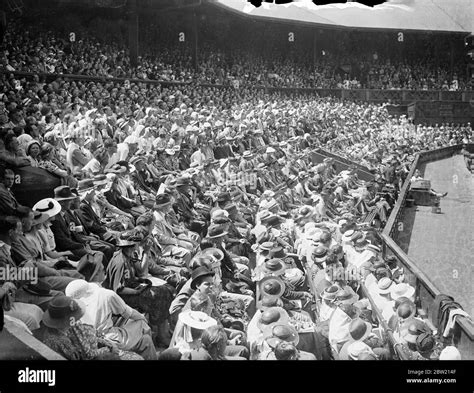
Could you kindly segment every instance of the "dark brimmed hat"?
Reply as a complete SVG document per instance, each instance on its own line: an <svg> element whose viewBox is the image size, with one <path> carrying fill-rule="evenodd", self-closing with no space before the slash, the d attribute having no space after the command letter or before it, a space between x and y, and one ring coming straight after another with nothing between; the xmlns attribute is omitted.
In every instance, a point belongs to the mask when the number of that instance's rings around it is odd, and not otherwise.
<svg viewBox="0 0 474 393"><path fill-rule="evenodd" d="M370 334L372 330L372 325L369 323L365 321L360 318L357 318L352 320L349 326L349 333L352 339L358 341L364 341Z"/></svg>
<svg viewBox="0 0 474 393"><path fill-rule="evenodd" d="M276 276L283 274L286 269L286 267L282 259L276 258L274 258L264 262L262 266L262 271L267 274L270 274Z"/></svg>
<svg viewBox="0 0 474 393"><path fill-rule="evenodd" d="M403 337L405 341L409 343L416 344L416 339L417 341L418 336L424 333L428 333L429 331L425 323L415 318L413 318L410 322L408 326L408 329L407 334Z"/></svg>
<svg viewBox="0 0 474 393"><path fill-rule="evenodd" d="M280 246L276 246L278 247L273 247L270 251L270 257L272 258L276 258L283 259L287 257L287 254L285 250Z"/></svg>
<svg viewBox="0 0 474 393"><path fill-rule="evenodd" d="M52 299L49 304L47 310L44 314L42 320L44 325L51 328L63 329L72 326L77 321L79 321L85 312L85 304L79 300L75 300L66 296L59 296Z"/></svg>
<svg viewBox="0 0 474 393"><path fill-rule="evenodd" d="M264 333L269 329L274 328L272 327L276 325L285 324L284 325L289 323L289 317L287 313L283 308L279 307L270 307L263 312L257 322L258 328Z"/></svg>
<svg viewBox="0 0 474 393"><path fill-rule="evenodd" d="M285 291L285 285L283 281L279 277L275 276L268 276L263 278L263 279L259 281L259 285L261 296L274 296L278 297L282 296Z"/></svg>
<svg viewBox="0 0 474 393"><path fill-rule="evenodd" d="M359 297L350 286L346 286L340 290L336 295L336 301L340 304L353 304L359 300Z"/></svg>
<svg viewBox="0 0 474 393"><path fill-rule="evenodd" d="M274 349L280 343L284 341L286 342L293 343L296 347L299 342L299 336L297 332L294 328L287 324L278 324L280 325L275 325L271 328L269 328L265 331L264 336L267 335L269 336L264 339L270 347Z"/></svg>
<svg viewBox="0 0 474 393"><path fill-rule="evenodd" d="M212 277L216 274L205 266L201 266L193 270L191 277L191 282L190 287L195 290L196 288L196 282L198 278L205 277Z"/></svg>
<svg viewBox="0 0 474 393"><path fill-rule="evenodd" d="M264 242L259 245L259 250L261 251L270 253L273 248L275 243L270 241L266 241L268 242Z"/></svg>
<svg viewBox="0 0 474 393"><path fill-rule="evenodd" d="M225 227L220 225L211 225L208 229L207 237L211 239L222 237L228 234L228 233L229 232L225 231Z"/></svg>
<svg viewBox="0 0 474 393"><path fill-rule="evenodd" d="M428 333L423 333L419 335L418 336L416 340L416 347L419 353L426 353L432 351L435 346L436 342L432 334Z"/></svg>
<svg viewBox="0 0 474 393"><path fill-rule="evenodd" d="M58 201L72 200L77 198L77 196L73 194L69 186L60 186L54 189L54 199Z"/></svg>

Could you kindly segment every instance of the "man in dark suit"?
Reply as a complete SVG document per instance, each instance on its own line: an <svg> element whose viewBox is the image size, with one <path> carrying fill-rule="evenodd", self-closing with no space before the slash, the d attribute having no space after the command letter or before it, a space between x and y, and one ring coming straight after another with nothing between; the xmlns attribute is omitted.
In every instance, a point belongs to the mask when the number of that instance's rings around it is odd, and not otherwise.
<svg viewBox="0 0 474 393"><path fill-rule="evenodd" d="M176 180L176 198L173 207L176 213L177 213L188 229L201 235L203 234L206 227L204 219L195 211L193 202L189 190L191 182L189 178L181 177Z"/></svg>
<svg viewBox="0 0 474 393"><path fill-rule="evenodd" d="M104 241L113 245L116 243L116 239L114 235L110 232L107 229L102 222L100 217L96 213L93 208L91 204L94 201L96 193L95 192L95 188L93 188L83 193L81 189L78 193L82 194L79 210L75 211L79 216L87 232L94 234ZM92 182L94 187L96 183Z"/></svg>
<svg viewBox="0 0 474 393"><path fill-rule="evenodd" d="M234 155L230 146L226 141L225 137L221 135L217 137L217 140L219 144L214 149L214 155L215 159L221 159L230 157L234 157Z"/></svg>
<svg viewBox="0 0 474 393"><path fill-rule="evenodd" d="M99 251L93 251L89 245L74 240L71 233L69 225L66 219L66 212L70 209L72 200L76 199L77 196L73 194L68 186L61 186L54 189L55 198L61 205L61 212L55 216L55 220L52 222L51 229L54 235L57 251L71 251L74 255L68 258L77 261L84 261L86 258L89 265L87 272L81 271L88 281L101 281L100 276L103 280L104 264L105 255Z"/></svg>
<svg viewBox="0 0 474 393"><path fill-rule="evenodd" d="M115 246L107 242L100 239L100 237L95 234L88 231L79 213L80 211L80 199L78 194L76 199L72 200L70 209L66 213L64 217L67 224L71 232L71 237L76 241L85 245L89 245L92 250L102 252L105 257L104 264L107 266L115 251ZM86 180L79 183L79 187L86 192L90 190L84 188L84 184L86 181L88 186L90 181L93 185L93 181Z"/></svg>

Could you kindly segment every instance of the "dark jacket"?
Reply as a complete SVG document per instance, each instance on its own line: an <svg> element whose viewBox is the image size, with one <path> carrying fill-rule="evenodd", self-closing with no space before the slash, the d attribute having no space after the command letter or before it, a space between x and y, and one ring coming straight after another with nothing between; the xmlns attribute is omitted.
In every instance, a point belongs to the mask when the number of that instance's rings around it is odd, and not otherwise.
<svg viewBox="0 0 474 393"><path fill-rule="evenodd" d="M83 201L80 206L80 210L77 212L81 218L88 232L93 233L101 237L107 231L101 222L99 217L92 208L89 203Z"/></svg>
<svg viewBox="0 0 474 393"><path fill-rule="evenodd" d="M62 214L58 214L53 222L52 221L51 229L54 235L56 244L56 251L69 251L73 252L76 256L81 256L86 254L83 244L76 241L72 238L70 230L68 224L63 217Z"/></svg>

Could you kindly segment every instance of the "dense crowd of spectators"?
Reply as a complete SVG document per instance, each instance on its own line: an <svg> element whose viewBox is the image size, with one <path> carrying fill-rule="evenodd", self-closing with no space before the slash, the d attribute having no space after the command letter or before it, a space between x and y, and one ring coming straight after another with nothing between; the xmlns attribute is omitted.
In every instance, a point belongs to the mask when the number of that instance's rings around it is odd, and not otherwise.
<svg viewBox="0 0 474 393"><path fill-rule="evenodd" d="M369 88L374 89L443 90L458 91L472 88L466 78L465 65L456 61L452 66L444 58L438 62L433 59L399 59L395 56L389 57L361 50L352 56L347 49L336 51L321 50L316 59L308 53L292 52L288 53L280 49L262 55L258 41L239 40L233 36L228 37L233 43L231 52L204 39L199 45L197 69L193 63L193 49L190 37L184 43L179 41L179 33L162 26L145 29L141 34L139 59L136 67L131 66L124 28L113 21L101 20L87 28L79 24L67 23L71 20L66 17L63 24L52 23L43 17L33 24L27 20L15 20L10 22L3 45L2 65L5 70L110 77L131 78L230 85L235 86L257 86L299 88L337 88L348 89ZM70 33L75 33L72 43ZM159 36L159 44L154 40Z"/></svg>
<svg viewBox="0 0 474 393"><path fill-rule="evenodd" d="M415 155L418 151L474 141L471 124L415 126L404 116L390 116L385 105L343 101L328 97L270 94L251 88L263 74L248 71L244 55L229 68L213 66L225 58L210 48L198 76L169 52L160 52L163 58L142 58L146 74L148 66L159 76L193 81L186 86L84 81L58 78L49 83L37 76L17 80L13 73L1 73L0 114L0 268L12 273L1 277L0 297L6 321L33 335L67 359L300 360L391 360L395 355L371 304L360 289L363 283L398 342L396 357L415 359L460 359L459 353L443 328L436 329L415 307L415 295L396 259L384 256L376 229L384 226ZM125 50L114 44L105 45L84 37L73 46L50 32L12 27L7 35L3 64L7 70L90 75L129 76L131 71ZM57 185L49 198L40 199L34 194L19 202L15 194L25 180ZM195 82L215 78L249 78L249 85L221 88L200 86ZM283 74L289 85L303 83L298 69L290 63L281 63L270 70ZM338 170L332 157L319 160L312 154L321 148L358 163ZM18 185L18 173L32 173L36 175L23 177Z"/></svg>

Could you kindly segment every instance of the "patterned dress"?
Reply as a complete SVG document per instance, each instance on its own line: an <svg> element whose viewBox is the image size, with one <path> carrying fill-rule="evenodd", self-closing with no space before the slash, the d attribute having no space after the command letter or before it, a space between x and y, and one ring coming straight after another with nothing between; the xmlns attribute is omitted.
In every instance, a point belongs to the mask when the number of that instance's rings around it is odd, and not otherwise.
<svg viewBox="0 0 474 393"><path fill-rule="evenodd" d="M66 332L42 326L35 334L43 343L68 360L100 360L112 355L111 346L103 339L98 337L96 329L90 325L79 323L69 328ZM141 356L132 352L119 350L117 356L122 360L144 360Z"/></svg>

